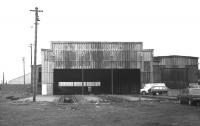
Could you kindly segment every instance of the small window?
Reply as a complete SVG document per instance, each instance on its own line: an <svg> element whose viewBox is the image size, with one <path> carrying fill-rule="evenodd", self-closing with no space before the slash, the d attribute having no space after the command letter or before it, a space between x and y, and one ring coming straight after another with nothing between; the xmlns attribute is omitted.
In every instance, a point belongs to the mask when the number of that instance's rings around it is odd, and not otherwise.
<svg viewBox="0 0 200 126"><path fill-rule="evenodd" d="M64 87L69 87L73 86L73 82L59 82L59 86Z"/></svg>
<svg viewBox="0 0 200 126"><path fill-rule="evenodd" d="M80 87L84 84L81 82L74 82L74 86L76 87Z"/></svg>
<svg viewBox="0 0 200 126"><path fill-rule="evenodd" d="M159 89L159 87L153 87L153 89Z"/></svg>
<svg viewBox="0 0 200 126"><path fill-rule="evenodd" d="M92 87L97 86L101 86L101 82L59 82L58 86L63 87L80 87L84 86L87 87L85 86Z"/></svg>

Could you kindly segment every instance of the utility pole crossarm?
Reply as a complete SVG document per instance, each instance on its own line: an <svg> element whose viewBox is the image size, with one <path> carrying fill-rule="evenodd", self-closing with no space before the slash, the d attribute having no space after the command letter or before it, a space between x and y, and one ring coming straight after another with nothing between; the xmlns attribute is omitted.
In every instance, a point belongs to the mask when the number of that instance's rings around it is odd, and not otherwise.
<svg viewBox="0 0 200 126"><path fill-rule="evenodd" d="M35 10L29 10L32 11L43 12L43 10L38 10L38 7L35 7Z"/></svg>
<svg viewBox="0 0 200 126"><path fill-rule="evenodd" d="M41 21L39 19L38 12L43 12L43 10L38 10L38 7L35 7L35 10L30 10L31 12L35 12L35 20L37 21ZM36 23L36 22L35 21L35 23Z"/></svg>
<svg viewBox="0 0 200 126"><path fill-rule="evenodd" d="M38 10L38 12L43 12L43 10ZM32 11L37 11L35 10L29 10Z"/></svg>

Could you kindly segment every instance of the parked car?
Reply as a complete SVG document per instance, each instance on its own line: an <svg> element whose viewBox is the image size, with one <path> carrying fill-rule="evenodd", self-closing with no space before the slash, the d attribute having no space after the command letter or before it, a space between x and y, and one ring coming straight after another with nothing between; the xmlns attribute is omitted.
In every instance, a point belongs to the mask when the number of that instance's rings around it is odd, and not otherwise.
<svg viewBox="0 0 200 126"><path fill-rule="evenodd" d="M140 93L144 95L147 94L149 94L149 89L150 89L155 86L166 86L165 83L149 83L145 84L145 85L141 90L140 88Z"/></svg>
<svg viewBox="0 0 200 126"><path fill-rule="evenodd" d="M150 88L148 92L149 92L149 94L157 95L162 94L167 94L168 90L169 89L165 86L152 86L154 87Z"/></svg>
<svg viewBox="0 0 200 126"><path fill-rule="evenodd" d="M190 105L195 105L193 104L200 105L200 88L198 87L196 88L189 88L182 90L178 96L177 97L179 103L181 104L186 103Z"/></svg>

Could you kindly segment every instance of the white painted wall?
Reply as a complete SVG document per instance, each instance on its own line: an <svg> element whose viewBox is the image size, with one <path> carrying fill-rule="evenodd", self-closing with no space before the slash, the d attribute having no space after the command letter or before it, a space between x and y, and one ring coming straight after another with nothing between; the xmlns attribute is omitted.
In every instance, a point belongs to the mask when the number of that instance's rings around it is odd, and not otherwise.
<svg viewBox="0 0 200 126"><path fill-rule="evenodd" d="M47 95L47 84L42 84L42 95Z"/></svg>

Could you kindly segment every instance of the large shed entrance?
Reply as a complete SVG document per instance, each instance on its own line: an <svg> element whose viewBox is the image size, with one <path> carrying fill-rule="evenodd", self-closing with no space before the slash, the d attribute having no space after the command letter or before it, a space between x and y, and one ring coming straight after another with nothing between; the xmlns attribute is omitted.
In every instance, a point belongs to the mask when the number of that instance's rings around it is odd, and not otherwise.
<svg viewBox="0 0 200 126"><path fill-rule="evenodd" d="M138 93L140 89L140 70L138 69L54 69L54 78L53 93L54 95L79 94L91 94L89 93L96 94L129 94Z"/></svg>

